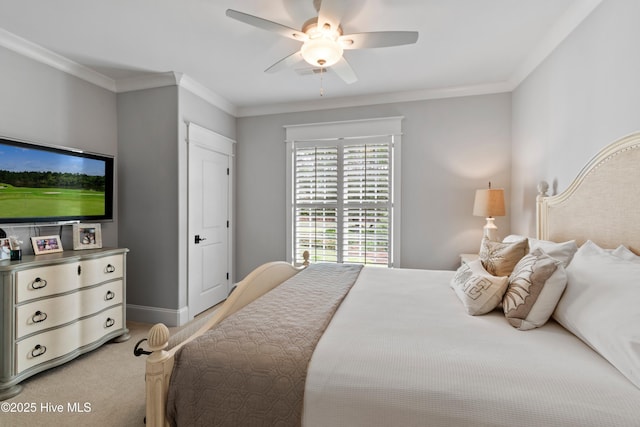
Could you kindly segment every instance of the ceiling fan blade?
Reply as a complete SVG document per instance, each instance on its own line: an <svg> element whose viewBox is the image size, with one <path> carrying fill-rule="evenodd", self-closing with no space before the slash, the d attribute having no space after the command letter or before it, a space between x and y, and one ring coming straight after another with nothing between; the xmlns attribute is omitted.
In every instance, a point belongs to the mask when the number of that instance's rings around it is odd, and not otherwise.
<svg viewBox="0 0 640 427"><path fill-rule="evenodd" d="M274 73L283 69L294 65L299 62L304 61L300 51L298 51L286 57L275 63L265 70L266 73Z"/></svg>
<svg viewBox="0 0 640 427"><path fill-rule="evenodd" d="M292 39L304 42L307 38L306 34L302 32L278 23L261 18L231 9L227 9L225 14L229 17L258 28L277 33L286 37L292 38Z"/></svg>
<svg viewBox="0 0 640 427"><path fill-rule="evenodd" d="M350 84L354 83L358 80L356 75L354 71L343 56L338 62L329 68L334 71L345 83Z"/></svg>
<svg viewBox="0 0 640 427"><path fill-rule="evenodd" d="M318 20L317 22L318 28L322 28L326 24L330 25L331 29L337 30L338 29L345 10L345 0L321 0L320 6L318 12Z"/></svg>
<svg viewBox="0 0 640 427"><path fill-rule="evenodd" d="M338 40L342 45L344 49L362 49L386 47L396 46L416 43L418 36L418 32L414 31L384 31L380 32L370 32L350 34L341 36Z"/></svg>

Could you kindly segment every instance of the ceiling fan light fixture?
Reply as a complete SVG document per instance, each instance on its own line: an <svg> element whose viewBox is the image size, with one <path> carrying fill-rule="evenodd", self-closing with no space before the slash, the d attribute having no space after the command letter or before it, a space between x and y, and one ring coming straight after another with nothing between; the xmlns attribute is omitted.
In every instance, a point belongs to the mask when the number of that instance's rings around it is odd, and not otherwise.
<svg viewBox="0 0 640 427"><path fill-rule="evenodd" d="M321 38L310 39L304 42L300 51L303 58L306 62L314 66L328 67L338 62L341 58L343 54L343 47L337 42L328 38L320 37Z"/></svg>
<svg viewBox="0 0 640 427"><path fill-rule="evenodd" d="M263 30L271 31L303 43L300 51L295 52L277 62L264 71L271 73L288 66L292 66L303 60L315 68L319 68L321 77L325 68L338 64L334 69L336 75L349 85L358 79L343 54L343 50L364 49L405 45L416 43L419 33L415 31L381 31L350 34L344 35L340 20L346 1L334 0L312 0L318 15L307 20L302 26L301 31L263 18L230 9L226 9L226 15L233 19Z"/></svg>

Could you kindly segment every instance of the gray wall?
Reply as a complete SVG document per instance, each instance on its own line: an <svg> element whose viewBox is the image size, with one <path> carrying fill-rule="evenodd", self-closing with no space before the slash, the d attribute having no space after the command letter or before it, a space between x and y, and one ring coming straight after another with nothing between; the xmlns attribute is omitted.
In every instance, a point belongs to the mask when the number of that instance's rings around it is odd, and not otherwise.
<svg viewBox="0 0 640 427"><path fill-rule="evenodd" d="M130 249L127 268L127 303L153 307L178 308L178 214L178 148L178 86L165 87L117 94L119 146L120 218L119 245Z"/></svg>
<svg viewBox="0 0 640 427"><path fill-rule="evenodd" d="M459 253L477 252L485 219L471 216L475 189L486 187L489 180L497 187L505 187L509 198L510 152L511 94L500 94L307 112L240 118L238 124L236 266L239 279L264 262L285 259L285 162L284 125L395 116L404 116L402 143L402 227L401 267L412 268L453 269L459 264ZM496 221L502 235L508 233L509 218L504 216Z"/></svg>
<svg viewBox="0 0 640 427"><path fill-rule="evenodd" d="M118 154L117 145L116 95L68 74L0 47L0 135L38 143L75 148L114 156ZM20 235L25 242L23 249L28 253L33 253L27 238L39 232L43 234L60 234L60 227L32 228L3 227L8 234ZM118 246L117 190L117 177L115 193L115 221L102 223L103 246ZM73 248L71 226L63 226L62 231L63 248Z"/></svg>
<svg viewBox="0 0 640 427"><path fill-rule="evenodd" d="M639 52L640 30L637 19L640 15L640 0L606 0L513 92L513 138L511 220L512 231L535 236L535 199L537 182L545 179L559 192L565 189L586 163L602 148L610 142L640 129L640 56Z"/></svg>
<svg viewBox="0 0 640 427"><path fill-rule="evenodd" d="M128 304L146 307L152 312L156 309L180 310L187 307L187 178L186 121L191 121L231 138L235 138L235 119L191 92L177 86L169 86L117 94L120 166L118 170L121 188L120 197L120 245L131 249L128 258ZM132 318L139 315L139 311L132 311Z"/></svg>

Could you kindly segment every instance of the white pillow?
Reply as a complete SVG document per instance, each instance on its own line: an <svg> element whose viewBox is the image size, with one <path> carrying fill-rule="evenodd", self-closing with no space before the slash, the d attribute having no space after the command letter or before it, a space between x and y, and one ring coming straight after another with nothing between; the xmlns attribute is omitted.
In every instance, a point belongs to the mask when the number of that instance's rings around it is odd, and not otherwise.
<svg viewBox="0 0 640 427"><path fill-rule="evenodd" d="M566 286L567 277L562 262L544 253L541 249L537 248L519 261L509 279L509 284L503 298L503 310L507 319L511 325L520 330L528 330L543 326L551 316Z"/></svg>
<svg viewBox="0 0 640 427"><path fill-rule="evenodd" d="M489 274L484 268L481 261L479 259L464 264L457 270L450 284L463 304L468 314L473 315L480 315L485 314L493 310L501 301L508 284L508 276L499 277Z"/></svg>
<svg viewBox="0 0 640 427"><path fill-rule="evenodd" d="M532 238L528 238L529 252L533 252L535 249L540 248L548 255L558 260L562 261L564 267L567 267L578 248L575 240L572 240L560 243ZM507 242L512 242L517 241L523 238L523 236L517 235L509 235L502 241Z"/></svg>
<svg viewBox="0 0 640 427"><path fill-rule="evenodd" d="M637 282L640 275L640 264L627 261L607 253L592 242L588 240L576 253L567 270L568 284L557 306L553 316L559 323L586 343L606 359L640 389L640 287Z"/></svg>
<svg viewBox="0 0 640 427"><path fill-rule="evenodd" d="M633 252L621 244L620 246L611 252L613 253L612 254L617 257L625 260L637 263L640 263L640 256L637 255Z"/></svg>

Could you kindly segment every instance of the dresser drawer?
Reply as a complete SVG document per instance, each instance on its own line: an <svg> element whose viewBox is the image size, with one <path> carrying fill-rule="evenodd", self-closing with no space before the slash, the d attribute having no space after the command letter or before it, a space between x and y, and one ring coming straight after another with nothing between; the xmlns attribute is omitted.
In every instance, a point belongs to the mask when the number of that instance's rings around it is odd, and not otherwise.
<svg viewBox="0 0 640 427"><path fill-rule="evenodd" d="M123 307L120 305L64 327L41 333L17 342L15 346L16 354L16 370L17 374L29 368L67 354L81 347L95 342L111 332L124 329Z"/></svg>
<svg viewBox="0 0 640 427"><path fill-rule="evenodd" d="M77 289L79 281L78 274L80 264L76 262L51 266L42 267L26 270L16 272L16 303L20 303L28 300L47 296Z"/></svg>
<svg viewBox="0 0 640 427"><path fill-rule="evenodd" d="M80 286L86 286L100 283L102 282L119 278L123 278L124 274L124 255L111 255L113 256L104 257L97 259L85 260L80 262L81 266L81 273L80 278L81 282Z"/></svg>
<svg viewBox="0 0 640 427"><path fill-rule="evenodd" d="M42 300L27 303L16 307L16 338L19 339L32 333L64 324L99 311L103 309L123 302L123 280L112 281L94 288L84 289L74 293Z"/></svg>

